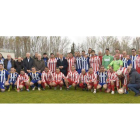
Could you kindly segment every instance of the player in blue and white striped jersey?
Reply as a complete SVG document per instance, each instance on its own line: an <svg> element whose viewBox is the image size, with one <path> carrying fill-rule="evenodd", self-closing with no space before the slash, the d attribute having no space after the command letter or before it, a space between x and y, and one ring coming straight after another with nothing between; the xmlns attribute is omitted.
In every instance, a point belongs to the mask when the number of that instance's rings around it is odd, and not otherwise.
<svg viewBox="0 0 140 140"><path fill-rule="evenodd" d="M107 89L107 79L108 73L105 69L104 66L101 66L100 69L100 71L97 71L97 78L99 81L99 85L98 83L97 89L99 89L103 87L105 89Z"/></svg>
<svg viewBox="0 0 140 140"><path fill-rule="evenodd" d="M123 63L123 67L125 67L126 68L132 64L131 61L130 57L129 56L128 54L127 56L122 58Z"/></svg>
<svg viewBox="0 0 140 140"><path fill-rule="evenodd" d="M14 68L11 68L10 74L9 85L12 85L12 89L14 89L17 84L17 78L19 74L18 74ZM10 91L10 88L7 90Z"/></svg>
<svg viewBox="0 0 140 140"><path fill-rule="evenodd" d="M35 87L37 84L39 92L41 89L40 90L41 84L41 73L37 72L35 67L32 67L32 71L28 74L30 76L31 80L30 85L33 91L34 89L35 91Z"/></svg>
<svg viewBox="0 0 140 140"><path fill-rule="evenodd" d="M80 52L77 52L77 57L75 58L76 60L76 70L80 75L82 68L82 60L80 54Z"/></svg>
<svg viewBox="0 0 140 140"><path fill-rule="evenodd" d="M89 57L87 56L86 55L84 50L83 49L81 58L82 64L82 69L86 69L85 70L87 73L89 69Z"/></svg>
<svg viewBox="0 0 140 140"><path fill-rule="evenodd" d="M9 82L10 76L7 70L3 68L3 64L0 64L0 88L3 93L5 90L5 86L8 87L9 86Z"/></svg>
<svg viewBox="0 0 140 140"><path fill-rule="evenodd" d="M132 51L132 55L130 56L132 64L132 68L136 69L136 59L138 55L136 55L136 49L134 48L130 51Z"/></svg>

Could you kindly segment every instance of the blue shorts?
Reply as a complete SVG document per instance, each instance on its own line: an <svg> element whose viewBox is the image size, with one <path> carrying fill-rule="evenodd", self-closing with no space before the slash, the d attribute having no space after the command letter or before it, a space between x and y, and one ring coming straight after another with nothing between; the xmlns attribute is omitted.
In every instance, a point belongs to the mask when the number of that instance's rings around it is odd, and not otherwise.
<svg viewBox="0 0 140 140"><path fill-rule="evenodd" d="M5 85L4 82L0 82L0 89L5 89Z"/></svg>
<svg viewBox="0 0 140 140"><path fill-rule="evenodd" d="M9 79L9 82L10 86L12 82L12 86L13 84L14 86L16 81L10 81Z"/></svg>
<svg viewBox="0 0 140 140"><path fill-rule="evenodd" d="M76 71L80 74L81 73L81 69L77 69Z"/></svg>
<svg viewBox="0 0 140 140"><path fill-rule="evenodd" d="M99 83L99 85L103 86L104 85L108 83Z"/></svg>
<svg viewBox="0 0 140 140"><path fill-rule="evenodd" d="M32 80L31 81L32 83L36 84L39 83L37 82L41 80Z"/></svg>

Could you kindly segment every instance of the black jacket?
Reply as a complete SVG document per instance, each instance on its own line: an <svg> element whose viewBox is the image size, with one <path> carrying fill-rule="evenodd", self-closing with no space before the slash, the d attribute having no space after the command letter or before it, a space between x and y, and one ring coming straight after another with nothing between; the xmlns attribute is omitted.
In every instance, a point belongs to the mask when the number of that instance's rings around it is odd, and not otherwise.
<svg viewBox="0 0 140 140"><path fill-rule="evenodd" d="M31 69L34 65L34 59L33 59L30 57L29 63L27 58L28 57L24 58L23 63L24 70L27 74L27 70L31 70Z"/></svg>
<svg viewBox="0 0 140 140"><path fill-rule="evenodd" d="M15 61L15 66L16 72L20 74L20 70L25 68L23 66L23 61L19 62L17 61L19 60Z"/></svg>
<svg viewBox="0 0 140 140"><path fill-rule="evenodd" d="M133 84L140 84L140 74L133 68L132 68L129 74L129 76L130 80L129 78L130 82L128 83Z"/></svg>
<svg viewBox="0 0 140 140"><path fill-rule="evenodd" d="M66 59L64 57L62 63L59 58L59 60L57 60L57 67L62 66L63 66L63 69L60 69L60 70L66 77L67 73L68 63Z"/></svg>
<svg viewBox="0 0 140 140"><path fill-rule="evenodd" d="M8 59L5 59L4 62L4 68L7 69ZM11 62L13 68L15 66L15 62L11 57Z"/></svg>

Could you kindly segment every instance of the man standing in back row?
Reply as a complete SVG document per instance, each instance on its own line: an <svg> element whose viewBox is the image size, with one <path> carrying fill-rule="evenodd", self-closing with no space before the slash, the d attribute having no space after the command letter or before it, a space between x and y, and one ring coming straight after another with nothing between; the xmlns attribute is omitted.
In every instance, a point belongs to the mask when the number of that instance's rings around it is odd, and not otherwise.
<svg viewBox="0 0 140 140"><path fill-rule="evenodd" d="M105 54L102 59L102 65L103 65L106 70L108 66L113 60L114 59L113 56L110 55L110 53L109 48L106 48L105 53Z"/></svg>

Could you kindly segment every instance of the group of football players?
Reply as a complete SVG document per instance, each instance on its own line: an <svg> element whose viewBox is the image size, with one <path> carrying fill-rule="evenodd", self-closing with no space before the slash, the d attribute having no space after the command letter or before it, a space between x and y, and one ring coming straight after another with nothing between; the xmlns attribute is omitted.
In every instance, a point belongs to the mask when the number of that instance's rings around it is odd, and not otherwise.
<svg viewBox="0 0 140 140"><path fill-rule="evenodd" d="M66 75L61 71L60 67L57 67L57 62L60 58L59 57L55 58L49 58L48 63L43 72L38 71L37 72L36 67L33 66L30 71L29 70L27 74L24 69L21 69L19 75L16 71L12 66L10 73L5 68L4 70L3 64L0 64L0 88L3 93L6 89L10 92L10 86L18 92L22 91L25 87L28 92L30 88L32 90L33 90L37 87L39 91L42 90L46 90L48 86L49 89L54 88L54 90L56 90L58 86L59 87L61 91L64 86L68 91L72 85L75 89L75 91L78 87L81 88L84 92L84 90L93 92L94 94L98 91L96 90L102 91L100 90L105 89L105 92L113 94L115 93L115 88L119 93L119 89L123 89L123 93L128 93L128 90L127 85L129 81L129 68L131 67L135 68L140 74L140 52L139 50L139 55L136 55L136 50L132 48L132 55L130 56L126 54L126 51L123 51L123 55L122 53L121 55L119 49L116 49L115 55L113 56L109 54L109 50L107 47L105 53L104 57L100 51L98 55L97 55L93 49L89 48L88 53L89 54L85 54L85 50L84 52L83 50L81 55L80 52L75 52L75 54L69 53L68 52L67 57L63 58L66 59L68 64L67 71Z"/></svg>

